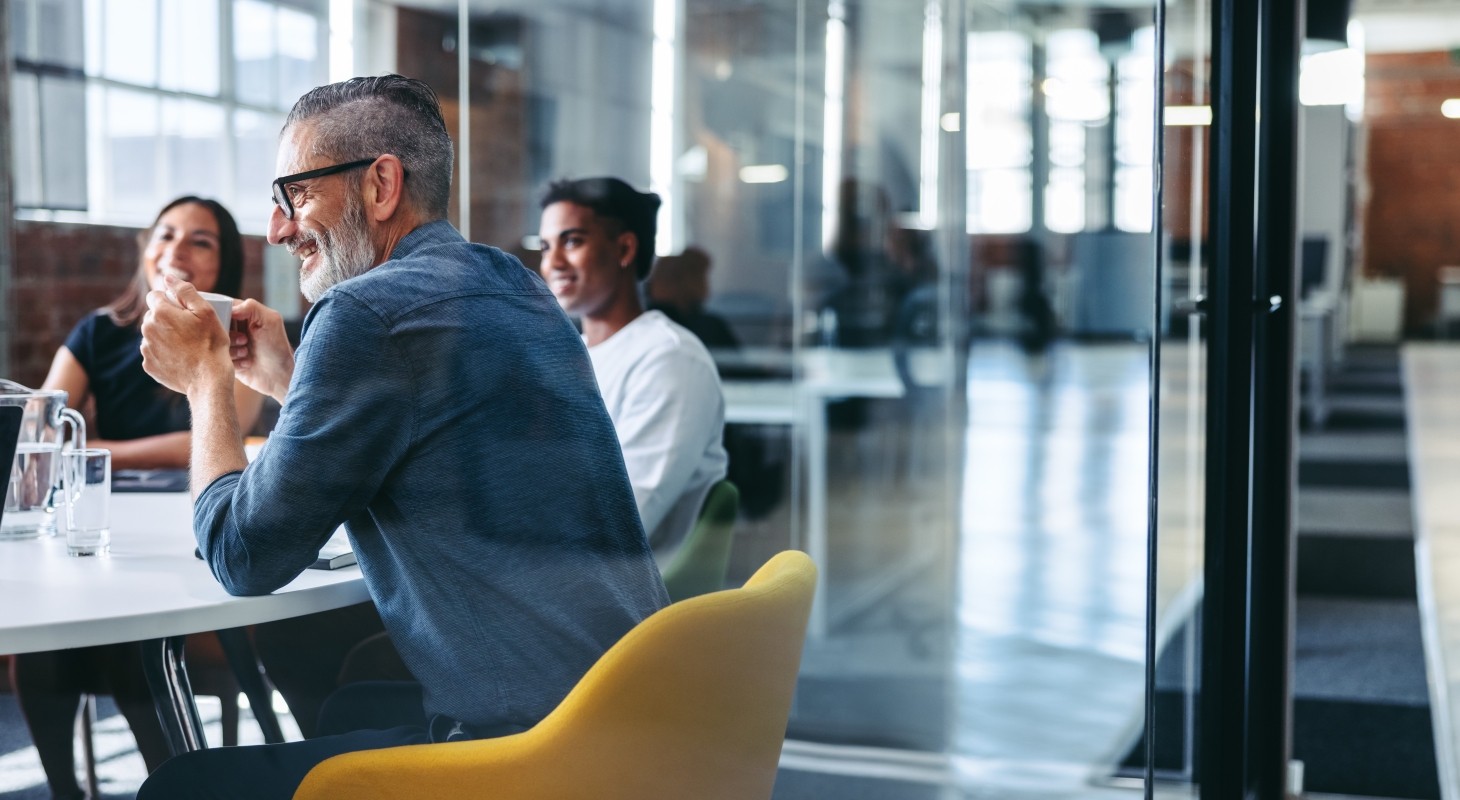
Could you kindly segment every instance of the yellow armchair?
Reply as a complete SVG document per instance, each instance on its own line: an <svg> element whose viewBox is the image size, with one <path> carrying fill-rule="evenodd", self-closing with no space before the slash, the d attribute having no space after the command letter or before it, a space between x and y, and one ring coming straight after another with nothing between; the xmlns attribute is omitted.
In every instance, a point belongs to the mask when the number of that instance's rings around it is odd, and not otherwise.
<svg viewBox="0 0 1460 800"><path fill-rule="evenodd" d="M330 758L312 769L294 796L295 800L474 797L508 800L753 800L771 796L797 675L817 570L805 553L787 550L771 559L741 588L699 596L670 605L643 621L604 654L554 711L531 730L511 736L468 742L421 745L351 753Z"/></svg>

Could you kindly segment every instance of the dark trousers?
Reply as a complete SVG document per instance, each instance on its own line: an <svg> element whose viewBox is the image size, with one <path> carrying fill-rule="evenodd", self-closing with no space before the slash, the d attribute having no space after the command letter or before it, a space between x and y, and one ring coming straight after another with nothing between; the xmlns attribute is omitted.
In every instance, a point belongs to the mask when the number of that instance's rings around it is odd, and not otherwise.
<svg viewBox="0 0 1460 800"><path fill-rule="evenodd" d="M402 726L383 730L365 730L280 744L206 749L180 755L169 760L146 780L137 795L137 800L289 800L310 770L324 760L343 753L425 743L431 740L424 726Z"/></svg>
<svg viewBox="0 0 1460 800"><path fill-rule="evenodd" d="M422 706L422 690L419 684L411 681L352 682L325 701L316 737L299 742L202 750L173 757L147 779L136 800L289 800L312 767L337 754L415 744L488 738L521 732L526 728L508 723L469 726L439 715L428 720Z"/></svg>
<svg viewBox="0 0 1460 800"><path fill-rule="evenodd" d="M260 625L255 628L254 641L258 656L270 680L284 698L306 740L319 734L319 718L326 699L344 684L362 680L414 680L390 644L382 622L373 604L367 603ZM375 642L374 646L359 647L365 642Z"/></svg>

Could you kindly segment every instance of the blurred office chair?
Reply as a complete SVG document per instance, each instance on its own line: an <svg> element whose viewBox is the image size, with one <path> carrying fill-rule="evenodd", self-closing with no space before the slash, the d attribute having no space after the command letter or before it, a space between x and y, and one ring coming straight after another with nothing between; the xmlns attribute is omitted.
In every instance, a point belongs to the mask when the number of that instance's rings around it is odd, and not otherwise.
<svg viewBox="0 0 1460 800"><path fill-rule="evenodd" d="M723 589L729 562L733 530L739 507L739 493L737 487L728 480L721 480L711 487L695 525L664 570L663 577L671 601L676 602L695 596Z"/></svg>
<svg viewBox="0 0 1460 800"><path fill-rule="evenodd" d="M752 800L771 797L800 661L817 570L805 553L787 550L770 559L742 588L704 595L670 605L645 619L602 656L555 710L529 731L510 736L466 742L419 745L345 754L327 759L310 771L294 796L295 800L468 797L485 796L530 800L682 800Z"/></svg>

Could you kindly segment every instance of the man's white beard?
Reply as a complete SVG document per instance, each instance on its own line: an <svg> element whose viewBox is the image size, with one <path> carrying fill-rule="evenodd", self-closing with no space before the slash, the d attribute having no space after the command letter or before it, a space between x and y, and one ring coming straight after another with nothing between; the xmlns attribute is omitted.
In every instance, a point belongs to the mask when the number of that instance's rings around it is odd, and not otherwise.
<svg viewBox="0 0 1460 800"><path fill-rule="evenodd" d="M301 292L309 302L315 303L322 294L336 284L366 272L375 266L375 255L364 213L363 201L352 193L348 198L341 220L330 229L322 232L303 232L295 248L311 240L319 252L319 263L310 274L301 274L300 284Z"/></svg>

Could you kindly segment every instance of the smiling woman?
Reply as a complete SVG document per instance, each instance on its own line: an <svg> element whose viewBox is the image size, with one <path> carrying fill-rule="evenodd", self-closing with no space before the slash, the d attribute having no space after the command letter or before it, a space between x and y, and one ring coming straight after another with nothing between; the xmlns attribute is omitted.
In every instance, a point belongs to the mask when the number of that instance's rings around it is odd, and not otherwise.
<svg viewBox="0 0 1460 800"><path fill-rule="evenodd" d="M111 450L117 468L187 467L191 437L187 399L160 386L142 370L140 325L148 292L163 289L167 277L190 282L201 290L236 296L241 289L243 262L241 238L231 214L218 202L186 195L166 204L151 226L138 235L140 258L131 286L110 305L89 314L78 323L56 354L43 388L66 390L70 407L91 411L92 443ZM140 668L140 653L135 643L16 656L13 669L17 695L34 739L54 797L80 796L73 765L72 731L82 693L112 693L130 724L148 768L155 768L169 755ZM235 381L235 402L246 430L258 416L261 397Z"/></svg>
<svg viewBox="0 0 1460 800"><path fill-rule="evenodd" d="M141 368L139 321L146 310L146 292L162 288L165 275L192 282L198 289L236 297L241 290L243 262L241 237L230 213L216 201L186 195L166 205L151 226L137 237L141 256L131 286L110 305L89 314L78 323L55 356L43 387L67 391L69 406L89 414L95 445L113 450L114 468L185 468L188 462L189 417L186 399L157 385ZM260 396L237 383L235 395L245 430L254 423L261 405Z"/></svg>

